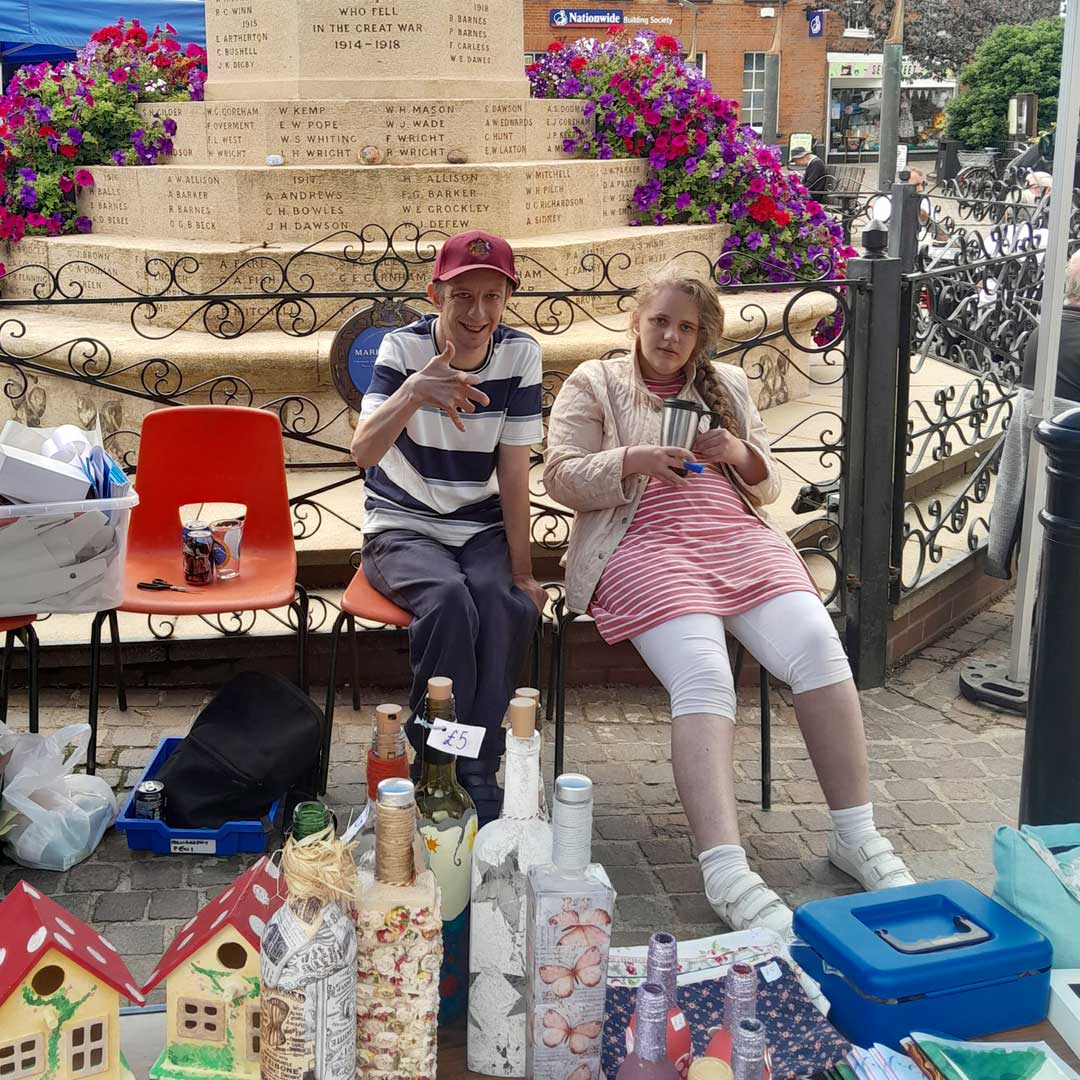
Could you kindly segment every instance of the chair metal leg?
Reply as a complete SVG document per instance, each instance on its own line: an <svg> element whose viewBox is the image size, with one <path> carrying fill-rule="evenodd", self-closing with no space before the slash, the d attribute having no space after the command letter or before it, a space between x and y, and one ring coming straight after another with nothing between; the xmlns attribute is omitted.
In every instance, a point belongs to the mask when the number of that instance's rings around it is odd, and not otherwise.
<svg viewBox="0 0 1080 1080"><path fill-rule="evenodd" d="M87 774L94 775L96 771L96 760L101 660L101 643L102 627L110 612L99 612L94 615L91 633L91 643L88 720L91 730L86 767Z"/></svg>
<svg viewBox="0 0 1080 1080"><path fill-rule="evenodd" d="M533 640L530 652L530 686L540 690L542 675L543 631L544 625L542 617L537 620L533 635ZM542 731L544 726L542 714L539 709L536 719L538 730Z"/></svg>
<svg viewBox="0 0 1080 1080"><path fill-rule="evenodd" d="M552 725L555 715L557 677L558 671L557 651L558 647L558 618L552 620L551 633L551 645L548 666L547 691L545 706L545 725Z"/></svg>
<svg viewBox="0 0 1080 1080"><path fill-rule="evenodd" d="M27 683L28 687L29 731L35 734L39 732L39 639L32 625L23 628L23 639L27 654Z"/></svg>
<svg viewBox="0 0 1080 1080"><path fill-rule="evenodd" d="M119 635L117 614L114 609L108 613L113 655L113 662L115 674L117 699L118 706L121 711L126 711L128 706L126 691L126 680L123 665L120 640Z"/></svg>
<svg viewBox="0 0 1080 1080"><path fill-rule="evenodd" d="M352 619L346 612L340 612L334 622L331 635L328 668L328 685L323 727L323 739L318 774L317 794L325 794L327 786L336 692L336 675L337 657L342 627L348 619L351 630Z"/></svg>
<svg viewBox="0 0 1080 1080"><path fill-rule="evenodd" d="M771 811L771 723L769 677L765 667L760 667L759 682L761 749L761 806L764 811Z"/></svg>
<svg viewBox="0 0 1080 1080"><path fill-rule="evenodd" d="M745 649L741 642L738 642L733 670L733 681L736 693L737 694L746 653Z"/></svg>
<svg viewBox="0 0 1080 1080"><path fill-rule="evenodd" d="M11 672L13 660L14 644L16 635L15 631L6 631L2 670L0 674L0 723L6 723L8 698L11 685Z"/></svg>
<svg viewBox="0 0 1080 1080"><path fill-rule="evenodd" d="M297 617L297 643L298 659L297 663L298 685L304 693L308 693L307 661L309 601L306 589L297 582L296 587L296 598L291 606Z"/></svg>
<svg viewBox="0 0 1080 1080"><path fill-rule="evenodd" d="M348 619L348 630L349 634L352 664L352 675L351 679L352 695L352 706L354 711L360 711L361 705L360 684L361 680L359 639L354 618L350 615Z"/></svg>

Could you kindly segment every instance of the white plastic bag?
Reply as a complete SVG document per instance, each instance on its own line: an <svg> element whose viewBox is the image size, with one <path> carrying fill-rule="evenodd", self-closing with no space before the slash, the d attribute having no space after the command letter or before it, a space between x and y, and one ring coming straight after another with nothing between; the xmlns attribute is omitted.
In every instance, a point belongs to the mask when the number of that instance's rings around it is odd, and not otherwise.
<svg viewBox="0 0 1080 1080"><path fill-rule="evenodd" d="M8 857L27 867L63 871L91 855L119 811L111 786L99 776L75 775L73 770L86 759L90 735L89 724L74 724L48 734L14 734L0 724L0 752L14 750L7 765L0 809L17 814L0 841ZM70 745L72 749L65 759L63 750Z"/></svg>

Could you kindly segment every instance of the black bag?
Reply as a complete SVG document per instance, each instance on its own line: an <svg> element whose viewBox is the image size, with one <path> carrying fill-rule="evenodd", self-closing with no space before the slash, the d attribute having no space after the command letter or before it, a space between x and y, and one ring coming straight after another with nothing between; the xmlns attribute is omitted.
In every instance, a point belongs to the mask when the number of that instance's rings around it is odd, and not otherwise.
<svg viewBox="0 0 1080 1080"><path fill-rule="evenodd" d="M273 802L298 785L311 789L320 759L324 719L322 712L301 689L278 675L244 672L231 679L200 712L189 733L155 776L165 784L165 820L169 826L184 828L217 828L227 821L257 820L267 815Z"/></svg>

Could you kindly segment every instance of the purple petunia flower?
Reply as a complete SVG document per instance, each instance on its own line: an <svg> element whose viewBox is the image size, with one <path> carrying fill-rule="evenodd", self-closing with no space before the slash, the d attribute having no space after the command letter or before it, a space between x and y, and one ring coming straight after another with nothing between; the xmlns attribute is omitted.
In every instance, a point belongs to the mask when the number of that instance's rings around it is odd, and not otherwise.
<svg viewBox="0 0 1080 1080"><path fill-rule="evenodd" d="M83 134L77 127L70 127L67 131L68 138L73 145L78 146L83 142Z"/></svg>
<svg viewBox="0 0 1080 1080"><path fill-rule="evenodd" d="M88 233L91 229L91 222L89 218L85 216L80 216L75 219L74 225L77 231L81 233Z"/></svg>
<svg viewBox="0 0 1080 1080"><path fill-rule="evenodd" d="M692 195L688 192L681 192L675 198L676 208L680 211L685 211L690 205L692 201Z"/></svg>
<svg viewBox="0 0 1080 1080"><path fill-rule="evenodd" d="M730 213L732 220L738 220L748 214L748 208L741 200L737 200L731 204Z"/></svg>
<svg viewBox="0 0 1080 1080"><path fill-rule="evenodd" d="M698 166L698 160L692 157L687 159L684 165L684 168L687 175L693 175Z"/></svg>
<svg viewBox="0 0 1080 1080"><path fill-rule="evenodd" d="M24 168L20 169L18 174L21 178L29 183L34 183L37 179L37 175L33 169L25 166Z"/></svg>
<svg viewBox="0 0 1080 1080"><path fill-rule="evenodd" d="M124 165L126 161L124 150L116 149L111 156L115 164L120 165Z"/></svg>
<svg viewBox="0 0 1080 1080"><path fill-rule="evenodd" d="M746 246L752 250L757 250L762 244L762 236L761 232L757 230L754 230L747 235L745 240Z"/></svg>
<svg viewBox="0 0 1080 1080"><path fill-rule="evenodd" d="M33 209L37 202L37 191L31 186L27 185L23 185L20 190L19 199L24 209L28 210Z"/></svg>

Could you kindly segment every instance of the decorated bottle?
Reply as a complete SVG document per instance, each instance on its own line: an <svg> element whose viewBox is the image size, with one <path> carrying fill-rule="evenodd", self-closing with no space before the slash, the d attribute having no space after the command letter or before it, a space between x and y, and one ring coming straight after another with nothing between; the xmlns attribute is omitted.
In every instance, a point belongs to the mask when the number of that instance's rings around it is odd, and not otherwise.
<svg viewBox="0 0 1080 1080"><path fill-rule="evenodd" d="M553 846L551 863L531 866L527 880L526 1017L529 1029L526 1051L526 1075L534 1080L566 1080L600 1075L600 1044L605 1008L606 977L615 892L602 866L591 862L593 783L584 775L567 773L556 780L553 808Z"/></svg>
<svg viewBox="0 0 1080 1080"><path fill-rule="evenodd" d="M759 978L757 971L751 964L740 962L731 966L726 977L722 1027L713 1031L706 1052L706 1056L722 1060L733 1067L734 1045L734 1035L743 1019L756 1019ZM765 1065L765 1076L770 1076L767 1059Z"/></svg>
<svg viewBox="0 0 1080 1080"><path fill-rule="evenodd" d="M360 815L343 836L344 840L354 842L354 858L358 866L373 870L375 854L375 819L376 791L381 780L393 777L409 779L409 765L406 753L406 742L401 719L401 707L395 704L382 704L377 707L371 746L366 759L367 804Z"/></svg>
<svg viewBox="0 0 1080 1080"><path fill-rule="evenodd" d="M467 1007L468 991L469 903L471 884L471 859L477 828L476 808L471 798L456 778L456 757L426 745L421 748L422 770L416 789L416 802L422 840L441 892L442 904L443 960L439 983L440 995L439 1024L449 1024L463 1018ZM435 726L441 721L455 721L452 680L441 677L429 678L423 717L428 725Z"/></svg>
<svg viewBox="0 0 1080 1080"><path fill-rule="evenodd" d="M635 1031L634 1047L624 1060L617 1073L616 1080L678 1080L679 1074L667 1054L666 1041L668 1006L668 996L658 983L646 982L639 987L633 1024Z"/></svg>
<svg viewBox="0 0 1080 1080"><path fill-rule="evenodd" d="M356 1066L356 926L347 908L355 899L356 869L347 847L334 835L330 811L320 802L305 802L295 807L292 836L285 843L281 864L289 898L276 910L263 931L260 962L261 989L260 1076L266 1080L352 1080Z"/></svg>
<svg viewBox="0 0 1080 1080"><path fill-rule="evenodd" d="M535 707L535 717L539 719L541 707L541 698L539 689L528 687L518 687L514 693L514 697L527 699L533 702ZM542 770L538 787L538 804L541 817L546 821L550 822L550 813L547 806Z"/></svg>
<svg viewBox="0 0 1080 1080"><path fill-rule="evenodd" d="M541 735L535 730L536 701L517 697L510 702L511 731L506 740L504 803L500 817L479 830L473 852L472 869L469 1016L467 1044L467 1069L487 1076L525 1077L526 1019L524 1009L526 914L526 875L530 866L551 862L552 832L539 804Z"/></svg>
<svg viewBox="0 0 1080 1080"><path fill-rule="evenodd" d="M430 1080L436 1076L438 980L442 957L442 942L439 887L434 875L417 859L415 788L409 779L389 778L379 782L375 808L376 847L373 865L359 867L356 1027L357 1080L385 1080L402 1077Z"/></svg>
<svg viewBox="0 0 1080 1080"><path fill-rule="evenodd" d="M748 1017L739 1020L733 1034L733 1044L732 1070L734 1080L763 1080L765 1073L766 1041L765 1029L763 1024L758 1018Z"/></svg>
<svg viewBox="0 0 1080 1080"><path fill-rule="evenodd" d="M677 994L677 978L678 968L677 945L675 937L669 933L657 932L651 936L648 946L645 983L657 984L662 988L668 1006L666 1036L666 1050L669 1060L674 1064L679 1075L685 1078L689 1069L692 1050L689 1024L678 1003ZM637 1013L635 1012L627 1031L627 1052L633 1052L636 1032Z"/></svg>

